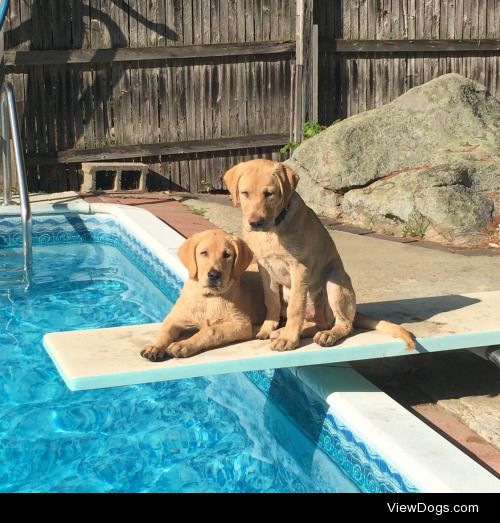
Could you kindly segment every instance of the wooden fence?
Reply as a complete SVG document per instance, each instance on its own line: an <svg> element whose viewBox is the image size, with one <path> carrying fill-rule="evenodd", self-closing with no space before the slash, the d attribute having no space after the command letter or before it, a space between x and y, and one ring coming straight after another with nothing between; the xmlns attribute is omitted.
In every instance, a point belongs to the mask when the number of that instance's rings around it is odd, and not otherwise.
<svg viewBox="0 0 500 523"><path fill-rule="evenodd" d="M315 0L314 19L319 31L319 118L325 124L387 103L409 89L449 72L456 72L486 85L493 94L500 98L500 0Z"/></svg>
<svg viewBox="0 0 500 523"><path fill-rule="evenodd" d="M296 1L280 0L12 0L5 31L5 74L14 86L21 118L31 190L53 191L79 188L81 161L123 159L147 162L151 169L149 188L180 188L195 191L208 187L221 188L223 172L236 162L256 156L280 158L279 147L288 142L294 126L292 106L299 105L305 118L307 110L299 96L307 96L307 88L297 94L292 86L295 76L295 39ZM311 0L297 0L313 14Z"/></svg>
<svg viewBox="0 0 500 523"><path fill-rule="evenodd" d="M458 72L484 84L500 98L500 0L63 0L13 0L4 31L4 72L15 88L27 158L30 190L53 191L79 188L81 161L121 159L146 162L150 167L149 188L200 190L209 187L221 189L223 172L234 163L257 156L281 158L280 145L300 138L301 123L314 118L326 123L382 105L411 88L447 72Z"/></svg>

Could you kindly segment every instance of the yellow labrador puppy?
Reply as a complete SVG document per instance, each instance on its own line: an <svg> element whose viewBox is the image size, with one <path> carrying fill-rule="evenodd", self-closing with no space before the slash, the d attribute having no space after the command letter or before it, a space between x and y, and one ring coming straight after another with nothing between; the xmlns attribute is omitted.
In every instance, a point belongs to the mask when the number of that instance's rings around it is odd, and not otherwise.
<svg viewBox="0 0 500 523"><path fill-rule="evenodd" d="M259 275L248 271L242 279L244 272L252 260L253 254L244 241L221 230L209 230L194 235L182 245L179 251L179 257L189 272L189 278L185 283L179 298L162 325L160 333L153 343L143 348L140 355L152 361L161 361L171 357L188 357L207 349L238 341L253 339L252 325L260 325L264 317L264 303ZM191 328L199 329L196 333L187 339L179 339L182 332Z"/></svg>
<svg viewBox="0 0 500 523"><path fill-rule="evenodd" d="M332 238L315 214L295 191L299 179L286 165L263 159L240 163L225 173L224 180L231 194L234 205L241 204L243 219L243 236L257 259L263 283L267 315L256 337L263 339L272 338L271 348L280 352L298 347L300 337L313 337L315 342L322 346L331 346L351 333L354 321L358 327L373 329L403 339L409 348L414 348L413 336L402 327L389 322L374 320L356 313L356 297L350 279L344 268ZM278 330L280 314L283 318L286 307L286 326Z"/></svg>

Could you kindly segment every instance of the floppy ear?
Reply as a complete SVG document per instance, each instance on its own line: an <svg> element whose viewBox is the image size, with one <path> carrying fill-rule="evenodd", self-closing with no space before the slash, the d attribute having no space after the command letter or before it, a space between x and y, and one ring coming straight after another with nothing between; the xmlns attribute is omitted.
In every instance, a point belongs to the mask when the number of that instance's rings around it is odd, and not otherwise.
<svg viewBox="0 0 500 523"><path fill-rule="evenodd" d="M273 174L277 178L279 182L283 197L285 208L287 207L291 197L296 188L299 181L299 177L288 167L281 163L278 163Z"/></svg>
<svg viewBox="0 0 500 523"><path fill-rule="evenodd" d="M189 271L189 279L195 279L198 271L195 251L196 247L199 242L199 234L195 234L184 242L181 246L178 252L179 257L181 261Z"/></svg>
<svg viewBox="0 0 500 523"><path fill-rule="evenodd" d="M237 206L239 202L239 197L238 182L241 177L242 173L241 164L238 164L230 169L225 173L223 178L226 185L230 193L232 198L233 206Z"/></svg>
<svg viewBox="0 0 500 523"><path fill-rule="evenodd" d="M244 272L251 262L253 258L253 253L250 249L248 245L242 239L237 237L233 237L233 245L235 246L236 254L233 270L233 278L238 281L240 278L242 273Z"/></svg>

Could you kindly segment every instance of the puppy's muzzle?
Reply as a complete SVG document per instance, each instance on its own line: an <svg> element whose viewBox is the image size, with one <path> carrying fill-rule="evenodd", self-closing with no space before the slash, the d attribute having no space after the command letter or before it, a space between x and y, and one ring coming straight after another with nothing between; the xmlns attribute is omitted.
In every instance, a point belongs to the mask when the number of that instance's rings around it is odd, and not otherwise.
<svg viewBox="0 0 500 523"><path fill-rule="evenodd" d="M208 285L211 287L216 287L220 286L222 279L222 272L218 270L212 269L207 273L207 277Z"/></svg>

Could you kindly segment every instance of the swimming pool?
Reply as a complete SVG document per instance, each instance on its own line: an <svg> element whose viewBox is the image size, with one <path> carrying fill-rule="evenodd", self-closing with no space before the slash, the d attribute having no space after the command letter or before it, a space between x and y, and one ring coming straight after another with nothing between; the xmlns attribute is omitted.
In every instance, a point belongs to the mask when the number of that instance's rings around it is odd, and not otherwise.
<svg viewBox="0 0 500 523"><path fill-rule="evenodd" d="M0 381L0 491L137 492L141 491L274 492L354 492L416 492L418 488L397 470L399 465L383 456L350 427L349 417L333 410L322 389L318 394L288 369L253 372L73 393L68 391L42 347L41 339L44 332L114 326L160 320L176 298L186 273L175 254L183 238L142 209L102 204L87 206L77 204L60 214L41 214L56 211L52 206L41 207L34 219L35 273L27 294L20 286L0 284L0 356L3 370ZM20 246L19 221L0 212L0 268L14 262L4 255Z"/></svg>
<svg viewBox="0 0 500 523"><path fill-rule="evenodd" d="M34 218L34 272L29 290L12 284L0 292L0 355L2 370L0 382L0 490L20 492L82 491L129 492L151 491L176 492L202 491L217 492L351 492L359 490L303 432L244 375L230 375L73 393L68 391L42 346L42 337L45 332L154 322L161 320L177 296L182 281L145 251L130 248L136 239L126 234L113 219L104 215L81 216L69 214ZM8 257L19 241L14 220L0 219L0 269L11 267L20 260ZM279 443L292 437L294 444L288 448Z"/></svg>

